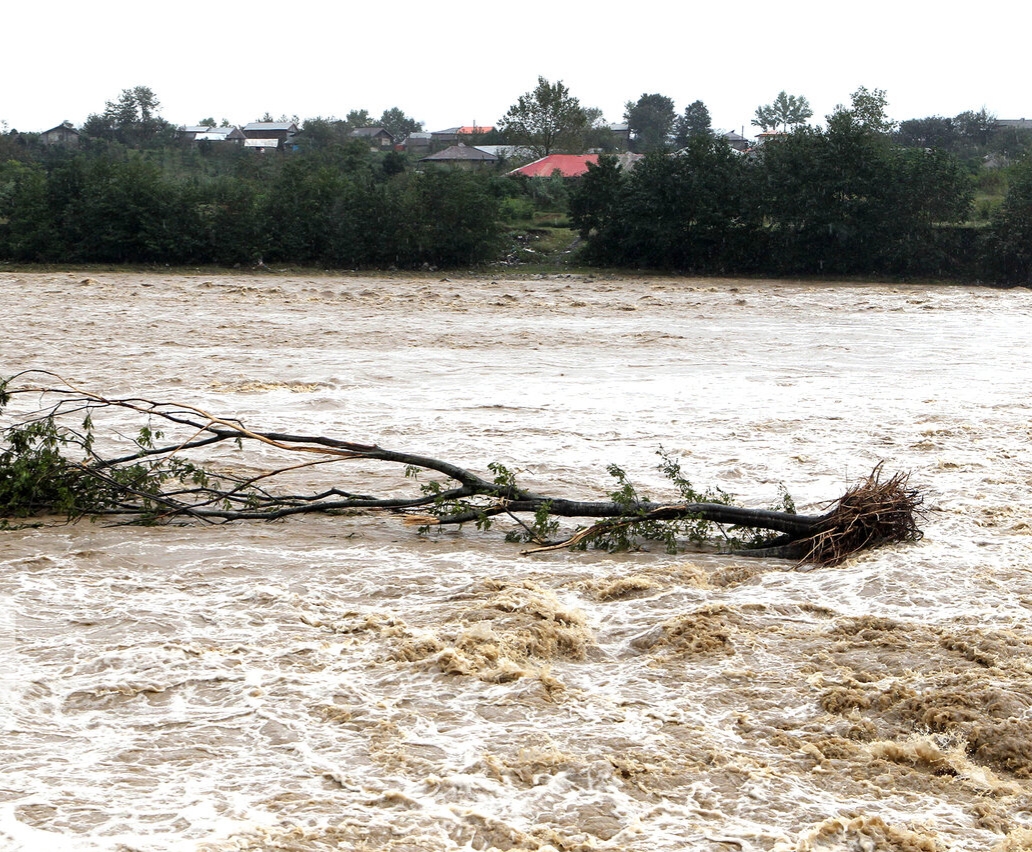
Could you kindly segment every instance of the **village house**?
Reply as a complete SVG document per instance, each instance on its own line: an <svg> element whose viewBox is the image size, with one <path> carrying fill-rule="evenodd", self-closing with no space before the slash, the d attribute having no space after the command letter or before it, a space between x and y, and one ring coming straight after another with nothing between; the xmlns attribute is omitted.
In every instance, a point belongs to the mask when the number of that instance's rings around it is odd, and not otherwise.
<svg viewBox="0 0 1032 852"><path fill-rule="evenodd" d="M551 154L507 173L511 176L542 177L547 178L557 175L564 178L580 177L587 173L589 164L597 164L600 154ZM631 169L644 155L629 152L615 155L620 166L625 170Z"/></svg>
<svg viewBox="0 0 1032 852"><path fill-rule="evenodd" d="M495 130L494 126L480 126L475 124L471 125L454 127L439 131L431 132L431 149L440 150L447 147L459 144L473 144L479 138Z"/></svg>
<svg viewBox="0 0 1032 852"><path fill-rule="evenodd" d="M45 131L40 134L40 138L43 144L48 145L59 145L73 147L79 146L81 134L70 122L65 121L55 127Z"/></svg>
<svg viewBox="0 0 1032 852"><path fill-rule="evenodd" d="M401 144L401 147L407 152L416 154L423 153L429 153L431 149L432 139L432 134L428 132L414 132L408 134Z"/></svg>
<svg viewBox="0 0 1032 852"><path fill-rule="evenodd" d="M262 149L287 147L290 141L298 132L298 125L292 121L281 121L279 122L253 122L246 125L242 128L243 133L246 138L243 142L245 147Z"/></svg>
<svg viewBox="0 0 1032 852"><path fill-rule="evenodd" d="M734 131L729 131L723 134L723 137L733 149L742 152L748 150L750 146L749 140L742 135Z"/></svg>
<svg viewBox="0 0 1032 852"><path fill-rule="evenodd" d="M498 163L499 159L496 155L462 143L458 143L434 154L421 158L418 162L422 164L441 165L472 170L493 166Z"/></svg>
<svg viewBox="0 0 1032 852"><path fill-rule="evenodd" d="M395 143L395 138L391 133L382 127L364 127L355 129L351 133L351 137L368 141L372 150L393 150Z"/></svg>
<svg viewBox="0 0 1032 852"><path fill-rule="evenodd" d="M177 137L184 142L226 142L241 145L246 138L245 134L237 127L219 127L203 125L185 126L178 128Z"/></svg>

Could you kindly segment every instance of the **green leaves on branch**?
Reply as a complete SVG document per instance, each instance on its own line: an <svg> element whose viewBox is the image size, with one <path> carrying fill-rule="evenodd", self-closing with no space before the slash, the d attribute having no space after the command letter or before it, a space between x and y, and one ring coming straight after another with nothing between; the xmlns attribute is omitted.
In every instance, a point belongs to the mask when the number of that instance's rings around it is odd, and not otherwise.
<svg viewBox="0 0 1032 852"><path fill-rule="evenodd" d="M582 548L589 546L610 551L626 551L640 548L642 541L660 541L668 553L674 554L684 547L686 541L698 546L713 539L715 525L698 514L687 513L677 517L660 519L652 517L655 504L649 496L639 494L623 469L611 463L606 470L615 481L616 487L610 493L610 499L623 509L617 518L596 525L597 531L577 543ZM732 505L732 496L718 488L699 493L684 475L679 461L661 449L657 452L661 459L659 470L676 489L677 497L670 504L711 504ZM720 535L728 545L741 543L727 536L721 528Z"/></svg>
<svg viewBox="0 0 1032 852"><path fill-rule="evenodd" d="M779 131L786 132L793 128L804 125L814 114L806 98L802 96L789 95L783 90L778 94L773 103L761 106L757 108L751 124L767 132Z"/></svg>
<svg viewBox="0 0 1032 852"><path fill-rule="evenodd" d="M446 170L419 173L387 164L397 162L370 153L367 146L354 142L329 149L257 161L251 151L221 152L217 163L203 166L228 172L198 175L171 157L171 166L134 151L85 151L36 165L0 161L0 258L30 263L205 264L238 265L275 262L335 268L390 267L465 267L499 257L504 245L500 206L491 176Z"/></svg>
<svg viewBox="0 0 1032 852"><path fill-rule="evenodd" d="M82 392L63 383L54 387L18 386L0 381L0 397L8 406L17 395L29 395L44 406L17 418L4 429L0 453L0 518L58 513L72 519L84 516L116 516L131 524L195 520L222 522L249 519L273 520L297 514L384 511L398 513L423 530L470 523L487 531L499 516L509 516L517 526L506 538L537 543L536 552L574 546L621 550L639 549L644 542L660 541L671 553L686 545L713 542L718 532L723 549L738 550L743 540L724 531L743 532L749 545L767 545L761 553L835 564L857 550L891 541L912 541L921 536L915 521L920 498L901 473L881 483L878 466L867 482L849 492L832 511L820 516L797 515L790 497L783 490L780 510L753 510L732 505L730 495L718 489L698 492L684 474L678 461L660 449L660 470L677 493L662 503L639 493L621 466L608 465L615 484L605 501L578 501L530 491L519 484L513 470L499 463L489 464L490 479L445 460L332 437L257 431L189 405L137 399L110 399ZM425 471L442 477L420 484L416 495L375 496L338 485L315 493L275 493L276 477L312 466L352 462L357 459L401 466L407 479L418 479ZM247 477L190 459L190 453L209 453L225 442L244 449L257 443L268 453L290 456L276 469L267 469L269 455L263 453L263 474ZM599 518L556 544L560 518ZM129 422L140 419L129 451L125 453ZM96 435L97 420L106 426L108 434ZM49 380L58 379L53 373L38 372Z"/></svg>
<svg viewBox="0 0 1032 852"><path fill-rule="evenodd" d="M183 449L209 445L215 438L196 438L200 432L239 444L264 437L248 431L229 429L190 417L191 409L131 400L123 402L70 394L62 389L31 389L39 395L57 394L58 401L51 407L26 416L4 429L0 460L0 517L23 518L39 515L60 515L69 519L116 515L137 523L153 523L179 518L232 519L236 517L276 517L283 513L365 507L419 510L414 518L423 533L452 524L473 523L480 531L490 529L496 516L507 515L517 526L506 534L506 539L549 546L560 530L560 516L572 516L585 508L529 492L518 484L515 471L498 462L489 463L490 481L437 460L367 448L374 454L403 463L404 477L418 481L426 471L445 473L445 478L420 481L416 498L396 500L357 495L336 489L323 495L278 497L257 484L187 459ZM661 541L671 553L686 542L702 543L710 536L711 524L694 515L659 520L649 514L659 505L639 494L623 469L613 463L606 468L616 484L603 505L612 518L578 541L578 545L613 550L633 550L646 541ZM94 414L102 412L110 426L112 414L143 415L146 421L135 430L130 453L112 459L99 453ZM673 502L730 504L730 496L720 490L696 492L676 460L661 450L660 469L677 491ZM11 398L8 381L0 382L0 415ZM295 439L274 435L265 441L290 450ZM185 426L195 435L193 442L171 433ZM125 432L125 424L119 422L115 431ZM342 451L341 459L355 455Z"/></svg>
<svg viewBox="0 0 1032 852"><path fill-rule="evenodd" d="M499 121L499 128L511 144L530 149L537 157L543 157L557 151L576 152L581 150L591 123L590 116L561 80L552 83L539 75L537 86L532 90L521 95Z"/></svg>
<svg viewBox="0 0 1032 852"><path fill-rule="evenodd" d="M90 515L119 513L129 499L139 506L138 517L143 522L153 521L161 508L161 495L169 479L195 472L187 462L173 465L167 472L140 462L104 471L90 463L94 441L92 418L87 416L78 432L61 427L53 415L49 414L40 419L8 428L3 434L5 446L0 454L0 518L25 518L36 515L59 515L71 520ZM143 429L135 441L142 447L149 445L151 436Z"/></svg>

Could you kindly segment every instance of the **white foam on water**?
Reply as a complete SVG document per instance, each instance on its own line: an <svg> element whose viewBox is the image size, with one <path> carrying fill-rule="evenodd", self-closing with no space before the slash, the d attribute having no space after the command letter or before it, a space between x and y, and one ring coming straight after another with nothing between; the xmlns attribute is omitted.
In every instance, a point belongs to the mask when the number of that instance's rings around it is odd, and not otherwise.
<svg viewBox="0 0 1032 852"><path fill-rule="evenodd" d="M689 553L561 553L527 558L502 540L501 526L421 537L389 515L200 527L128 528L89 523L5 532L0 569L0 849L155 850L387 848L406 839L428 850L561 844L611 850L793 849L828 820L864 812L958 850L988 849L1003 835L972 815L990 788L1001 825L1025 826L1029 782L998 767L956 763L949 775L873 760L851 725L895 735L869 708L835 714L820 703L828 688L921 689L929 684L880 662L878 635L865 646L834 630L867 618L889 620L914 637L941 636L986 662L984 685L1018 697L1018 659L992 663L1004 643L1027 641L1032 580L1027 333L1032 297L1025 291L724 281L428 281L156 276L145 289L120 272L86 290L62 275L0 275L19 340L0 342L4 368L54 367L90 390L181 399L261 428L323 433L442 457L484 472L491 460L510 465L527 487L580 498L603 497L612 486L604 467L613 461L656 498L671 494L657 467L660 446L677 457L696 487L720 486L748 505L767 506L784 483L803 511L815 511L885 459L886 470L907 469L928 502L922 543L867 553L835 569L796 570L791 563ZM338 466L306 470L317 489L361 471L382 489L413 486L390 468ZM267 447L252 464L272 464Z"/></svg>

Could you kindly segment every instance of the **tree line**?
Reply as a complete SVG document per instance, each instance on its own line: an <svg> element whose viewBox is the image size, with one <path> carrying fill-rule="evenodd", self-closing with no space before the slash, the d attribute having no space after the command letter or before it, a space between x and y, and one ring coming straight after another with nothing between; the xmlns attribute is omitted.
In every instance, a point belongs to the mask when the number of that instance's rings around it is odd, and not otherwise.
<svg viewBox="0 0 1032 852"><path fill-rule="evenodd" d="M826 127L797 126L772 138L754 155L742 156L712 134L695 134L676 155L650 154L629 173L606 157L588 171L571 203L571 217L586 242L585 255L592 263L714 273L940 277L1008 283L1032 283L1032 161L1028 154L1012 169L1009 190L1001 203L981 226L970 221L976 184L968 165L944 148L905 147L894 138L894 124L886 118L884 92L860 89L828 118Z"/></svg>
<svg viewBox="0 0 1032 852"><path fill-rule="evenodd" d="M202 265L236 266L281 263L335 268L469 266L495 258L502 250L498 189L488 179L458 171L413 171L389 156L373 156L365 145L354 141L306 156L265 158L240 149L206 153L171 150L146 153L115 146L78 153L59 152L34 163L11 161L0 165L0 258L19 262Z"/></svg>
<svg viewBox="0 0 1032 852"><path fill-rule="evenodd" d="M1013 283L1032 282L1032 162L1027 155L1006 169L986 170L969 146L993 142L989 115L964 114L951 121L953 145L926 144L938 122L896 124L887 118L885 92L861 88L819 128L804 123L812 114L806 99L781 92L772 104L757 109L754 125L777 130L763 147L742 154L711 128L705 105L696 100L678 117L671 99L650 93L626 105L636 145L651 150L632 170L603 155L581 180L516 180L499 171L485 173L420 167L404 152L375 152L343 131L369 115L306 121L294 153L266 156L223 146L184 147L171 142L151 90L138 86L94 117L98 134L82 150L21 146L0 135L0 260L39 263L114 263L233 266L272 263L344 268L464 267L503 259L511 251L516 219L542 207L564 213L583 240L579 259L598 265L725 274L922 276ZM539 78L538 86L517 101L502 120L500 130L542 150L574 148L599 117L582 107L563 85ZM1007 190L1001 201L973 203L987 176L1007 175Z"/></svg>

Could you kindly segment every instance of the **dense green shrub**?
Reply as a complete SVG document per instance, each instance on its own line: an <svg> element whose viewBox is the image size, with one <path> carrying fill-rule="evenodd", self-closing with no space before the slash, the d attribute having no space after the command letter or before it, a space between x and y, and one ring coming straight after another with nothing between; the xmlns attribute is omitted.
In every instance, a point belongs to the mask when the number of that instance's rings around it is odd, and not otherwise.
<svg viewBox="0 0 1032 852"><path fill-rule="evenodd" d="M113 144L98 150L35 165L12 161L0 166L0 257L25 262L54 262L236 265L264 261L344 268L387 266L461 266L492 259L500 252L501 216L498 197L489 177L448 170L419 174L399 167L380 168L366 148L346 145L303 156L224 158L218 164L199 154L193 168L183 156L146 156Z"/></svg>
<svg viewBox="0 0 1032 852"><path fill-rule="evenodd" d="M712 137L696 137L677 156L648 156L627 175L605 157L589 172L571 201L571 216L588 244L584 257L595 263L708 272L760 272L790 274L950 275L970 266L957 252L974 244L950 226L965 220L972 202L971 178L951 154L894 146L887 135L853 121L839 121L828 130L804 127L766 144L760 152L745 157Z"/></svg>
<svg viewBox="0 0 1032 852"><path fill-rule="evenodd" d="M449 170L416 171L403 154L378 154L351 140L278 155L215 147L132 149L116 141L93 140L84 151L28 148L0 164L0 259L20 262L253 265L261 262L343 268L463 267L501 258L505 229L535 220L535 214L568 215L584 240L582 258L593 264L713 273L816 274L944 277L1010 283L1032 282L1032 165L1029 160L992 174L994 196L972 214L974 189L986 192L989 180L941 149L899 146L878 119L878 99L870 99L876 109L844 109L829 118L827 129L803 127L768 142L758 152L742 155L711 135L698 134L676 155L651 154L627 172L605 155L578 180L517 178ZM998 198L1009 175L1006 200ZM972 216L989 227L971 227Z"/></svg>
<svg viewBox="0 0 1032 852"><path fill-rule="evenodd" d="M1026 155L1022 162L1014 168L1008 190L1004 200L992 218L983 253L985 274L991 280L1008 284L1019 284L1032 286L1032 155Z"/></svg>
<svg viewBox="0 0 1032 852"><path fill-rule="evenodd" d="M749 268L752 263L749 243L757 237L759 222L748 203L749 165L721 139L697 136L678 155L648 154L628 175L623 175L613 160L605 158L586 175L571 203L571 219L588 241L587 256L596 263L712 272Z"/></svg>

